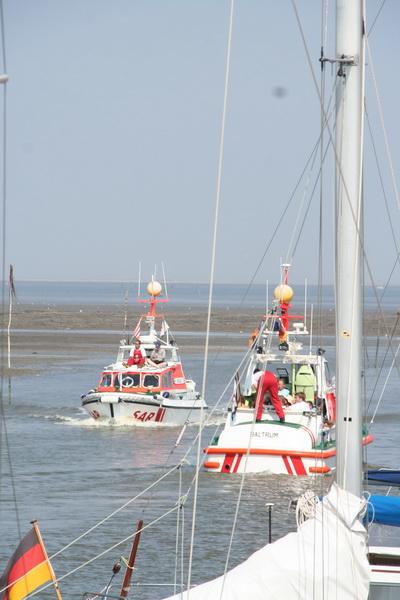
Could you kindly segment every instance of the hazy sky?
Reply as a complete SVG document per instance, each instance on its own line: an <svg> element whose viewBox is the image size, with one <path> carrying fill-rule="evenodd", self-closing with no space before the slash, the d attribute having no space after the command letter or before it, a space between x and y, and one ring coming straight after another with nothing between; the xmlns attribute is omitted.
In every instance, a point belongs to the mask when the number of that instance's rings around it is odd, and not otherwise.
<svg viewBox="0 0 400 600"><path fill-rule="evenodd" d="M209 276L229 11L229 0L4 0L8 84L8 262L14 263L17 278L56 280L132 280L137 278L138 261L142 260L144 276L151 273L153 264L164 260L169 280L208 282ZM236 0L217 257L216 281L248 283L319 134L319 104L290 0ZM371 35L370 42L396 173L398 177L400 126L399 122L400 2L387 0ZM367 246L376 281L383 284L393 264L395 253L367 135L366 162ZM303 181L288 216L264 262L257 281L275 280L279 270L279 259L287 253L299 205L309 200L317 171ZM313 201L293 262L293 281L316 281L318 242L318 193ZM297 0L309 50L319 79L321 1ZM368 101L396 235L400 222L377 118L377 102L373 96ZM324 280L332 282L332 190L325 195ZM382 4L381 0L367 1L370 24ZM327 67L327 95L334 85L333 71ZM333 39L334 27L331 1L328 34ZM325 182L332 184L333 165L326 168ZM393 282L400 283L398 268ZM333 57L332 42L326 54Z"/></svg>

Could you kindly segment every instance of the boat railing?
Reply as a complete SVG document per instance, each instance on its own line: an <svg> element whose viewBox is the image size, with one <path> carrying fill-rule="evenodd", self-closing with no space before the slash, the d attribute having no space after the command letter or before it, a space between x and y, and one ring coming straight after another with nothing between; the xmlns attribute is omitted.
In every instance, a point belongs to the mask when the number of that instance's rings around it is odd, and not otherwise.
<svg viewBox="0 0 400 600"><path fill-rule="evenodd" d="M281 363L306 364L317 365L320 359L318 355L312 354L292 354L287 352L283 354L281 353L273 353L269 352L267 353L263 353L257 354L257 362L264 364L271 363Z"/></svg>

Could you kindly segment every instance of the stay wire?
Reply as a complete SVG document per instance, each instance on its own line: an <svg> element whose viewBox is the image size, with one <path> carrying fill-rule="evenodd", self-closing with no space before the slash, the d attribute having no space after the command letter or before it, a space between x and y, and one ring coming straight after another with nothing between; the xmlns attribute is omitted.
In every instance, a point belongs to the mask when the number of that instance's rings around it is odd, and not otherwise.
<svg viewBox="0 0 400 600"><path fill-rule="evenodd" d="M324 139L325 117L325 111L321 107L320 112L320 128L321 132L320 155L320 174L319 207L319 229L318 252L318 268L317 291L317 330L316 335L317 341L317 345L321 347L322 329L322 305L323 265L323 200L324 196L323 179L323 155ZM320 78L321 102L322 107L325 107L325 91L326 81L325 64L322 59L324 58L325 49L327 42L327 30L328 0L323 0L321 14L321 74Z"/></svg>
<svg viewBox="0 0 400 600"><path fill-rule="evenodd" d="M350 211L354 225L358 235L362 257L364 258L365 264L371 284L378 306L380 315L387 334L389 335L389 329L387 325L385 316L379 296L377 288L369 261L367 255L363 238L362 237L357 218L350 203L350 198L346 183L344 179L340 163L336 146L331 129L326 119L327 125L327 129L330 137L335 158L335 162L344 187L345 195ZM300 33L303 43L307 59L314 84L315 89L320 102L321 100L318 85L312 64L309 50L305 39L304 30L301 23L295 0L291 0L292 5L296 16ZM394 349L392 345L391 348L392 354L394 354Z"/></svg>
<svg viewBox="0 0 400 600"><path fill-rule="evenodd" d="M3 220L2 227L2 253L1 276L2 280L1 287L1 303L2 307L0 355L1 369L0 396L0 480L2 482L2 457L3 439L7 455L17 530L19 539L22 539L22 535L19 510L17 496L14 470L7 428L4 404L5 364L5 347L6 313L5 309L6 301L6 283L7 279L6 272L7 236L7 220L8 216L7 207L7 165L8 131L7 127L8 119L7 108L8 104L7 87L7 80L2 84L4 89L3 98L3 105L2 124L3 128L2 161L2 216ZM3 0L0 0L0 23L3 73L7 75L7 61L5 31L5 25ZM11 384L9 387L9 396L11 399Z"/></svg>
<svg viewBox="0 0 400 600"><path fill-rule="evenodd" d="M49 556L49 562L55 558L78 542L136 500L150 490L176 470L180 469L187 459L188 456L197 440L198 432L195 438L187 450L184 456L178 464L172 466L167 472L162 475L155 481L115 510L111 513L102 519L82 534L74 539L58 551ZM203 424L203 429L208 425L208 421L212 416L230 385L232 384L234 378L234 374L228 382L224 390L220 396L216 404L212 408L208 417ZM183 575L184 514L184 502L179 503L182 510L182 544L181 571ZM201 466L197 466L196 472L191 481L186 493L180 497L184 499L189 495ZM133 534L117 544L121 545L133 537L136 534ZM177 506L166 512L164 516L171 513ZM247 357L247 353L243 358L238 368L239 368ZM87 564L85 563L73 571L74 572ZM142 528L144 529L159 519L150 523ZM0 589L0 593L6 590L8 588ZM183 579L180 586L183 590ZM64 580L68 574L63 576ZM12 582L16 583L19 579ZM111 551L115 546L108 551ZM100 555L103 556L105 552Z"/></svg>
<svg viewBox="0 0 400 600"><path fill-rule="evenodd" d="M295 197L296 193L312 159L320 141L319 137L316 143L315 143L302 171L288 200L269 239L262 255L244 292L240 301L239 307L242 306L260 270L266 256L281 226L292 203Z"/></svg>
<svg viewBox="0 0 400 600"><path fill-rule="evenodd" d="M370 69L376 97L378 106L378 110L384 139L386 153L389 166L394 193L398 208L400 209L400 198L397 183L388 137L385 121L384 119L382 103L375 74L373 59L368 37L366 39L366 46L368 54L369 67Z"/></svg>
<svg viewBox="0 0 400 600"><path fill-rule="evenodd" d="M400 343L399 343L394 356L386 377L385 380L384 384L382 387L381 392L379 397L373 414L370 421L370 424L371 428L374 423L375 418L380 406L386 390L387 385L391 375L393 369L395 365L400 348Z"/></svg>
<svg viewBox="0 0 400 600"><path fill-rule="evenodd" d="M369 411L374 396L380 379L389 350L391 346L391 341L392 343L399 321L400 317L400 313L397 313L397 317L394 325L391 331L389 340L386 349L384 356L382 360L378 374L376 377L374 386L370 395L370 398L367 407ZM394 360L397 356L397 350L393 358ZM395 360L394 362L393 364L395 364Z"/></svg>
<svg viewBox="0 0 400 600"><path fill-rule="evenodd" d="M329 105L333 96L333 92L327 108L325 110L326 82L326 77L325 64L323 60L327 43L328 31L328 0L322 0L321 21L321 65L320 88L321 97L320 120L321 141L320 146L320 167L319 208L319 225L318 248L318 267L317 290L317 323L316 340L318 348L322 346L322 331L323 315L322 311L323 295L323 250L324 202L324 185L323 170L325 157L324 150L325 115L329 112ZM317 479L314 479L314 493L317 493ZM314 564L316 564L316 545L314 541ZM323 585L322 595L325 595L324 587L325 577L322 577ZM314 578L313 596L315 596L315 590L316 582ZM316 537L316 524L315 522L314 533L314 540ZM322 536L325 537L324 528L322 528ZM323 539L322 548L324 554L324 540ZM336 84L334 83L333 89L336 90ZM322 565L326 564L323 558Z"/></svg>
<svg viewBox="0 0 400 600"><path fill-rule="evenodd" d="M49 557L50 561L61 554L95 530L121 511L148 492L174 472L181 469L197 440L199 433L197 433L196 437L189 446L180 462L173 465L156 480L122 505L110 513L87 530L75 538L70 542ZM209 425L209 422L217 409L226 392L233 382L234 375L232 375L216 403L211 409L209 414L203 424L203 429ZM248 355L248 351L239 364L237 368L240 369ZM194 476L185 495L189 494L195 478Z"/></svg>
<svg viewBox="0 0 400 600"><path fill-rule="evenodd" d="M302 223L297 236L296 242L293 249L293 257L295 256L297 249L301 239L304 228L311 206L318 184L319 179L320 180L322 172L322 166L318 172L317 177L308 202L305 213L303 217ZM331 141L328 141L323 155L323 159L322 164L323 164L326 158L329 149L331 145Z"/></svg>
<svg viewBox="0 0 400 600"><path fill-rule="evenodd" d="M317 161L318 148L316 148L310 168L305 184L302 195L301 201L300 201L295 223L293 227L291 237L288 245L288 249L286 254L285 263L290 263L293 256L293 250L292 250L295 238L297 238L296 234L301 215L306 199L311 178L311 173L314 168L316 159Z"/></svg>
<svg viewBox="0 0 400 600"><path fill-rule="evenodd" d="M236 503L234 517L231 532L227 554L225 563L222 583L220 595L220 600L222 600L223 596L224 588L228 571L230 557L239 514L240 507L242 498L245 480L247 472L247 464L251 446L253 432L254 430L256 414L254 410L253 415L253 419L250 432L245 458L244 468L241 477L239 491Z"/></svg>
<svg viewBox="0 0 400 600"><path fill-rule="evenodd" d="M42 593L46 589L53 586L55 583L59 583L83 568L94 562L108 553L132 539L139 533L141 533L178 509L178 505L173 507L149 523L145 525L139 530L136 531L98 554L79 565L65 574L53 580L49 583L45 585L38 590L33 592L25 597L30 598ZM0 593L16 583L14 581L8 586L0 591ZM43 561L42 564L47 561Z"/></svg>
<svg viewBox="0 0 400 600"><path fill-rule="evenodd" d="M230 5L228 38L227 41L225 73L224 92L219 153L216 196L215 206L214 225L209 291L206 337L204 353L204 364L202 384L202 397L206 397L205 393L207 376L208 353L210 330L211 314L216 257L216 250L219 210L221 195L222 174L224 154L225 130L226 124L227 104L230 74L230 68L233 26L234 6L234 0L231 0ZM191 584L191 578L197 510L198 488L198 476L201 452L201 428L203 417L203 406L201 408L199 431L197 451L197 472L195 482L193 505L193 514L190 545L188 566L187 597L189 599Z"/></svg>
<svg viewBox="0 0 400 600"><path fill-rule="evenodd" d="M367 109L365 105L365 110L366 120L376 166L378 174L387 215L390 229L396 251L396 256L395 260L380 296L381 302L382 302L391 281L392 277L399 262L400 254L399 248L397 242L396 234L394 230L393 222L391 217L388 199L383 179L382 172L379 161L374 137ZM380 322L378 322L378 327L375 352L375 369L377 366L380 342Z"/></svg>
<svg viewBox="0 0 400 600"><path fill-rule="evenodd" d="M386 0L382 0L381 6L380 7L368 31L367 37L368 36L369 38L371 34L373 29L374 28L379 17L386 2Z"/></svg>
<svg viewBox="0 0 400 600"><path fill-rule="evenodd" d="M149 491L155 486L179 468L180 464L177 464L170 468L167 472L160 476L157 480L153 482L143 490L130 499L122 505L110 513L105 517L96 523L91 527L49 557L49 561L53 559L65 551L88 535L106 522L110 519L135 501Z"/></svg>
<svg viewBox="0 0 400 600"><path fill-rule="evenodd" d="M329 148L331 144L331 140L329 138L324 151L322 144L324 128L325 129L327 125L326 123L322 128L320 135L320 144L321 154L320 165L311 195L307 205L305 213L303 217L302 223L300 227L296 237L296 241L294 245L292 253L293 258L297 250L298 245L302 236L303 231L309 212L314 195L319 181L321 181L322 175L322 171ZM336 82L335 82L332 90L328 106L327 108L330 112L326 118L329 120L331 119L333 114L333 110L331 106L336 90ZM316 159L316 153L315 156Z"/></svg>
<svg viewBox="0 0 400 600"><path fill-rule="evenodd" d="M293 201L300 185L311 163L313 162L315 153L317 150L321 140L321 134L320 134L309 155L286 204L265 247L264 251L243 294L238 307L242 306L260 270L266 256L282 224Z"/></svg>
<svg viewBox="0 0 400 600"><path fill-rule="evenodd" d="M397 237L394 229L392 217L391 217L388 199L383 179L382 171L380 165L374 137L371 124L367 110L365 106L365 111L367 126L373 151L375 161L379 179L389 224L393 240L394 245L396 250L396 258L394 267L391 271L390 276L381 295L382 299L390 282L391 277L394 269L399 260L400 250L397 241Z"/></svg>

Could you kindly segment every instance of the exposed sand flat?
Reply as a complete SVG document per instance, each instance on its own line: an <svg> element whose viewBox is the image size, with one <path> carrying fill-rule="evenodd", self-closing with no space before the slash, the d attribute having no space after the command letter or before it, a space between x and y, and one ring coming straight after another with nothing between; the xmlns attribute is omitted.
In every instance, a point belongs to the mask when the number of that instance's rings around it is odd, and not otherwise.
<svg viewBox="0 0 400 600"><path fill-rule="evenodd" d="M14 306L12 327L16 330L27 329L62 330L68 329L75 330L99 330L122 331L124 323L124 309L120 306L116 307L112 306L69 305L44 307L35 305L21 305ZM264 315L260 308L226 308L218 306L212 310L211 330L217 332L251 332ZM174 331L192 331L205 332L207 312L205 307L191 307L183 306L178 309L165 305L164 314ZM396 311L385 313L383 318L378 312L366 312L364 320L366 335L382 335L390 333L396 320ZM325 310L322 313L322 335L334 335L334 309ZM135 305L129 309L127 322L131 330L134 326L141 313L141 306ZM317 330L317 311L314 309L314 330ZM294 307L291 312L296 313L298 309ZM308 325L310 329L310 323L308 314ZM387 327L386 333L384 329L385 323ZM7 313L5 320L9 320Z"/></svg>
<svg viewBox="0 0 400 600"><path fill-rule="evenodd" d="M62 363L79 361L84 356L97 354L108 355L111 362L115 357L119 339L123 338L124 313L122 307L102 306L79 306L71 305L46 307L26 305L17 305L13 313L12 332L12 375L21 375ZM212 311L211 327L212 335L210 341L211 348L220 351L231 350L243 351L247 348L247 336L259 323L263 315L259 309L229 309L218 307ZM164 313L175 335L182 352L202 352L204 345L204 332L206 327L207 311L203 307L171 309L167 306ZM365 315L365 334L374 337L391 333L398 317L394 312L385 314L384 319L371 312ZM322 335L331 337L334 333L334 310L325 310L322 315ZM128 332L132 331L143 308L135 305L128 312ZM3 356L6 360L6 342L3 334ZM317 330L317 319L314 315L314 334ZM3 315L2 323L6 324L8 315Z"/></svg>

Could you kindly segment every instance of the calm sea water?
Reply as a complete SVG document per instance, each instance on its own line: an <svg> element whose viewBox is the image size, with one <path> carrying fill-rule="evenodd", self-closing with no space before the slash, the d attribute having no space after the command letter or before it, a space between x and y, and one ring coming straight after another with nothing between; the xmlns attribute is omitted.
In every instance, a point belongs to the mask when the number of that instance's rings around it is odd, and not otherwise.
<svg viewBox="0 0 400 600"><path fill-rule="evenodd" d="M189 460L182 470L181 493L185 493L193 478L197 448L191 447L197 431L195 427L188 428L179 446L174 448L180 430L175 428L159 429L109 426L98 426L80 411L80 394L88 390L97 379L100 369L112 358L107 354L78 359L65 348L65 362L56 369L16 379L12 384L12 394L5 407L11 463L3 450L2 459L0 564L4 565L19 538L10 468L11 464L21 532L27 532L31 518L37 518L50 556L156 480L190 448ZM230 563L232 567L268 541L268 515L265 502L274 502L272 534L274 539L295 528L295 514L288 507L290 500L310 487L320 494L328 483L321 479L290 478L285 476L249 475L245 480ZM192 581L198 583L223 572L240 484L240 476L213 475L201 472ZM173 507L179 496L179 473L175 472L151 490L53 561L57 575L61 576L133 533L138 518L148 523ZM173 588L155 585L173 583L175 570L176 514L172 513L143 532L133 582L141 585L132 591L132 598L154 599L172 594ZM400 467L400 415L398 403L399 374L396 370L389 382L379 415L372 430L377 440L368 449L367 459L371 464ZM64 599L82 598L85 591L99 591L108 581L113 563L122 555L128 557L130 544L126 543L66 579L61 585ZM241 358L241 352L211 354L207 390L207 402L213 407ZM183 357L187 373L200 383L203 369L201 354L187 354ZM191 523L192 497L185 504L184 561L187 565ZM222 418L220 412L203 434L202 448L209 442ZM367 367L367 390L373 389L378 370ZM327 347L327 358L333 362L333 347ZM385 380L390 359L381 373L381 382ZM52 593L42 592L38 598L53 598ZM3 429L2 449L6 448Z"/></svg>
<svg viewBox="0 0 400 600"><path fill-rule="evenodd" d="M19 303L46 305L68 304L114 305L119 306L123 304L126 292L132 302L137 296L137 284L117 283L45 282L19 282L17 288ZM214 288L213 303L218 306L231 306L264 307L266 303L266 286L257 284L250 287L240 284L216 284ZM206 306L208 302L209 287L205 284L170 283L167 288L172 305L201 306ZM386 290L382 299L382 304L385 309L391 310L399 308L400 287L394 286ZM376 294L382 296L384 290L380 289L375 292L371 287L365 287L365 306L367 310L377 308ZM333 308L334 302L334 293L333 286L324 286L322 293L322 305L327 308ZM317 286L309 285L307 289L307 304L317 305L319 301L319 294ZM296 306L304 303L305 291L304 286L294 286ZM272 289L270 286L268 295L271 299Z"/></svg>

